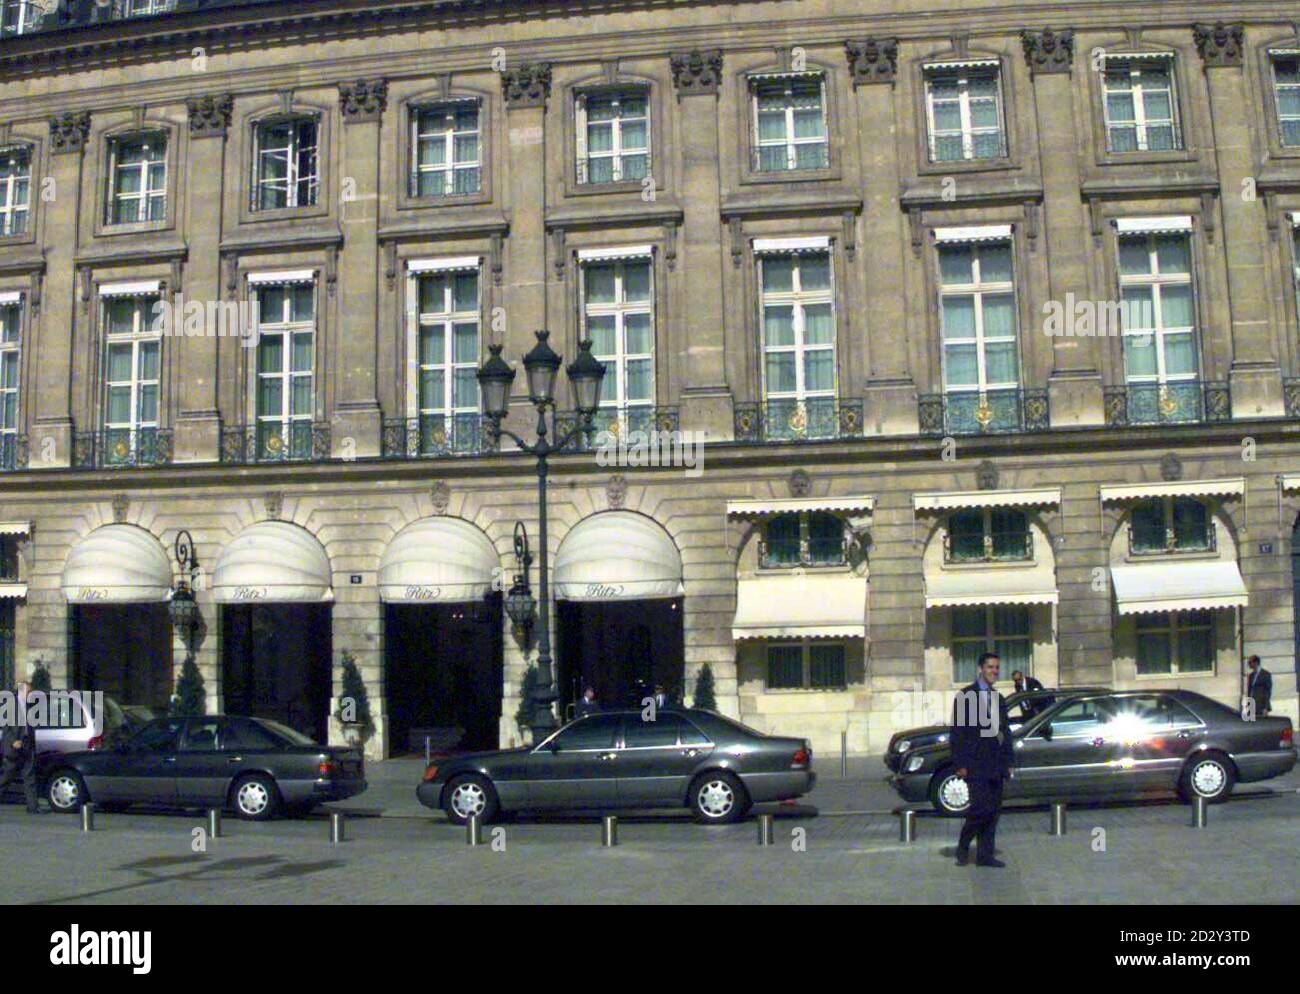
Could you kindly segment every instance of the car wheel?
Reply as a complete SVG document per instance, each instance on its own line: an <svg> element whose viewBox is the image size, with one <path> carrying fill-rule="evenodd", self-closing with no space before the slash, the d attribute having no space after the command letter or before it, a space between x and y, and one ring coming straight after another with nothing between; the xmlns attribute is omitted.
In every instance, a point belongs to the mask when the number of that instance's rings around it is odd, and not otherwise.
<svg viewBox="0 0 1300 994"><path fill-rule="evenodd" d="M231 799L234 810L241 819L257 821L265 821L273 818L281 804L277 787L273 779L260 773L241 777L231 788Z"/></svg>
<svg viewBox="0 0 1300 994"><path fill-rule="evenodd" d="M1235 771L1231 762L1225 755L1215 752L1206 752L1191 759L1185 768L1180 786L1180 793L1188 801L1197 796L1203 797L1210 803L1220 803L1228 798L1235 782Z"/></svg>
<svg viewBox="0 0 1300 994"><path fill-rule="evenodd" d="M465 824L471 816L477 815L481 824L487 824L496 817L499 807L498 798L490 780L478 775L468 774L455 777L448 783L443 792L443 806L449 820L455 824Z"/></svg>
<svg viewBox="0 0 1300 994"><path fill-rule="evenodd" d="M969 789L966 781L957 776L955 770L947 769L937 774L931 781L930 796L932 804L939 813L950 816L963 816L970 805Z"/></svg>
<svg viewBox="0 0 1300 994"><path fill-rule="evenodd" d="M89 798L83 779L76 771L68 769L57 770L49 779L46 788L46 795L53 811L63 813L76 813Z"/></svg>
<svg viewBox="0 0 1300 994"><path fill-rule="evenodd" d="M701 775L693 782L690 792L690 806L696 821L705 824L725 824L734 822L743 816L750 806L749 798L742 783L734 774L724 771L717 771Z"/></svg>

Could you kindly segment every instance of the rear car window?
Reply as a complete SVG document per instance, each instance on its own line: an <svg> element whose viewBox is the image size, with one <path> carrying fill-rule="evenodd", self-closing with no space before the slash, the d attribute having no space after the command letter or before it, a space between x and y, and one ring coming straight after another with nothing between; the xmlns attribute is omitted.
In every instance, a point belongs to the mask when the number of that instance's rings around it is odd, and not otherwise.
<svg viewBox="0 0 1300 994"><path fill-rule="evenodd" d="M173 747L178 740L183 723L181 719L165 719L150 723L140 730L131 740L133 746L160 751Z"/></svg>
<svg viewBox="0 0 1300 994"><path fill-rule="evenodd" d="M282 723L267 719L260 719L252 724L261 726L272 734L279 736L290 744L296 746L316 746L317 744L312 738Z"/></svg>
<svg viewBox="0 0 1300 994"><path fill-rule="evenodd" d="M674 714L658 711L653 721L644 720L640 714L628 715L624 727L625 745L630 748L647 748L671 746L677 745L679 733L684 723Z"/></svg>
<svg viewBox="0 0 1300 994"><path fill-rule="evenodd" d="M223 733L223 748L237 750L272 750L280 748L282 744L271 732L250 721L233 721L227 723Z"/></svg>

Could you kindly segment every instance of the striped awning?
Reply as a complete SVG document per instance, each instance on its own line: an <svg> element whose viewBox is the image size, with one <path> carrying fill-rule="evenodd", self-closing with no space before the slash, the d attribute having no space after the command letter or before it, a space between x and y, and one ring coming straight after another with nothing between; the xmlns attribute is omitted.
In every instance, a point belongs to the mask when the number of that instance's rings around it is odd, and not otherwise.
<svg viewBox="0 0 1300 994"><path fill-rule="evenodd" d="M1193 227L1193 218L1189 215L1171 215L1134 218L1118 218L1113 222L1118 234L1141 234L1190 231Z"/></svg>
<svg viewBox="0 0 1300 994"><path fill-rule="evenodd" d="M143 280L103 283L98 285L98 294L101 298L114 297L131 297L161 293L161 280Z"/></svg>
<svg viewBox="0 0 1300 994"><path fill-rule="evenodd" d="M1002 224L998 225L987 225L944 227L932 229L935 242L940 244L971 243L1009 240L1012 236L1013 228L1012 224Z"/></svg>
<svg viewBox="0 0 1300 994"><path fill-rule="evenodd" d="M729 500L725 508L728 518L745 519L755 519L788 513L809 512L857 512L870 514L874 507L874 496L826 496L802 498L765 498Z"/></svg>
<svg viewBox="0 0 1300 994"><path fill-rule="evenodd" d="M1245 607L1249 597L1236 561L1206 561L1177 562L1167 561L1158 563L1117 565L1110 567L1118 612L1122 615L1169 611L1185 611Z"/></svg>
<svg viewBox="0 0 1300 994"><path fill-rule="evenodd" d="M478 271L481 265L481 256L460 256L438 258L412 259L407 261L407 269L409 273L416 274L432 272L459 272Z"/></svg>
<svg viewBox="0 0 1300 994"><path fill-rule="evenodd" d="M765 576L741 579L738 584L737 607L732 628L733 639L820 638L866 638L867 579L853 574L838 573L824 576L794 575Z"/></svg>
<svg viewBox="0 0 1300 994"><path fill-rule="evenodd" d="M556 598L573 601L601 601L673 598L684 592L682 560L673 540L659 524L649 517L630 511L606 511L589 516L578 523L563 539L556 554L553 577Z"/></svg>
<svg viewBox="0 0 1300 994"><path fill-rule="evenodd" d="M387 603L445 603L480 601L492 590L493 581L500 577L500 557L488 537L471 523L462 519L441 516L421 519L406 526L389 543L380 561L379 576L380 599Z"/></svg>
<svg viewBox="0 0 1300 994"><path fill-rule="evenodd" d="M961 69L980 68L1000 68L1000 61L994 57L985 59L961 60L925 63L924 72L942 72Z"/></svg>
<svg viewBox="0 0 1300 994"><path fill-rule="evenodd" d="M933 568L924 575L926 608L1003 605L1057 604L1059 599L1054 572L1048 564L1040 564L1030 568L1012 567L997 565L956 569Z"/></svg>
<svg viewBox="0 0 1300 994"><path fill-rule="evenodd" d="M224 548L217 561L212 580L213 597L219 603L258 603L327 602L333 600L331 564L326 551L317 539L305 529L287 522L265 521L248 526Z"/></svg>
<svg viewBox="0 0 1300 994"><path fill-rule="evenodd" d="M158 539L149 531L130 524L111 524L99 528L80 540L70 551L62 573L61 586L68 604L151 603L162 602L170 599L173 580L171 562Z"/></svg>
<svg viewBox="0 0 1300 994"><path fill-rule="evenodd" d="M785 238L758 238L753 240L753 250L756 255L773 254L794 254L814 252L827 252L830 247L830 238L825 236Z"/></svg>
<svg viewBox="0 0 1300 994"><path fill-rule="evenodd" d="M256 272L248 274L247 279L250 285L268 284L277 285L314 283L316 279L316 270L312 269L304 270L289 270Z"/></svg>
<svg viewBox="0 0 1300 994"><path fill-rule="evenodd" d="M1101 500L1105 503L1173 496L1243 496L1245 492L1245 479L1240 477L1198 481L1155 482L1120 485L1103 485L1100 489Z"/></svg>
<svg viewBox="0 0 1300 994"><path fill-rule="evenodd" d="M1057 487L1035 489L916 493L912 498L915 513L971 508L1059 506L1061 499L1061 489Z"/></svg>
<svg viewBox="0 0 1300 994"><path fill-rule="evenodd" d="M649 245L602 248L582 249L578 251L577 256L580 263L584 263L630 259L650 259L653 255L653 246Z"/></svg>

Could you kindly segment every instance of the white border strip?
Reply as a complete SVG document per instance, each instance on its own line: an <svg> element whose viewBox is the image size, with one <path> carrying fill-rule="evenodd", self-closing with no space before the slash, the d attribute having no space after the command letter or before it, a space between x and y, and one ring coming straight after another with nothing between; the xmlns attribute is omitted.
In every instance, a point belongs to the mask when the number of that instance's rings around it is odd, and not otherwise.
<svg viewBox="0 0 1300 994"><path fill-rule="evenodd" d="M161 289L161 280L147 280L99 284L98 295L102 297L123 296L135 296L153 293L159 293Z"/></svg>
<svg viewBox="0 0 1300 994"><path fill-rule="evenodd" d="M271 284L314 283L316 278L316 269L307 270L271 271L248 273L247 280L250 285Z"/></svg>
<svg viewBox="0 0 1300 994"><path fill-rule="evenodd" d="M828 251L830 247L830 238L826 236L815 236L798 238L756 238L753 242L753 250L755 254L792 253L811 251Z"/></svg>
<svg viewBox="0 0 1300 994"><path fill-rule="evenodd" d="M935 243L978 242L1004 240L1011 240L1013 227L1010 223L1002 225L965 226L959 227L943 227L933 229Z"/></svg>
<svg viewBox="0 0 1300 994"><path fill-rule="evenodd" d="M635 258L653 258L653 245L640 245L636 246L593 249L580 249L576 255L580 263L595 261Z"/></svg>
<svg viewBox="0 0 1300 994"><path fill-rule="evenodd" d="M22 291L8 291L6 292L0 292L0 306L21 303L23 295Z"/></svg>
<svg viewBox="0 0 1300 994"><path fill-rule="evenodd" d="M995 67L1000 68L1001 63L999 59L991 58L990 59L929 62L924 64L924 71L928 72L967 68L986 68Z"/></svg>
<svg viewBox="0 0 1300 994"><path fill-rule="evenodd" d="M1108 53L1103 54L1103 60L1107 62L1114 61L1135 61L1155 59L1175 60L1176 53L1171 51L1147 51L1145 52L1130 52Z"/></svg>
<svg viewBox="0 0 1300 994"><path fill-rule="evenodd" d="M452 257L419 259L407 260L407 272L414 274L430 272L463 271L476 270L480 268L482 260L481 256Z"/></svg>
<svg viewBox="0 0 1300 994"><path fill-rule="evenodd" d="M1164 216L1129 218L1117 218L1113 222L1117 231L1122 234L1127 233L1149 233L1179 231L1191 231L1193 227L1193 218L1189 215L1179 215L1175 216Z"/></svg>

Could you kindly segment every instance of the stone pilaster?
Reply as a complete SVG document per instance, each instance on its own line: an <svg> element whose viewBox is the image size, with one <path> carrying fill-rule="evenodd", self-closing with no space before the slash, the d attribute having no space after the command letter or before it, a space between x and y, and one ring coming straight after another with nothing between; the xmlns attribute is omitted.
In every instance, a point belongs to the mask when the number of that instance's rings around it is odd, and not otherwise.
<svg viewBox="0 0 1300 994"><path fill-rule="evenodd" d="M1226 256L1231 319L1232 361L1229 374L1233 418L1283 415L1285 410L1280 369L1269 313L1269 280L1266 264L1268 251L1266 214L1263 199L1241 195L1256 174L1249 115L1241 111L1254 103L1256 96L1243 71L1243 25L1216 23L1194 25L1194 40L1202 59L1208 85L1218 179L1221 191L1223 252Z"/></svg>
<svg viewBox="0 0 1300 994"><path fill-rule="evenodd" d="M722 50L694 51L670 55L670 63L679 105L683 165L682 186L683 219L679 247L684 301L682 357L679 368L686 370L680 400L682 430L705 431L710 439L728 439L734 435L733 399L726 375L722 232L720 219L718 97L722 74Z"/></svg>

